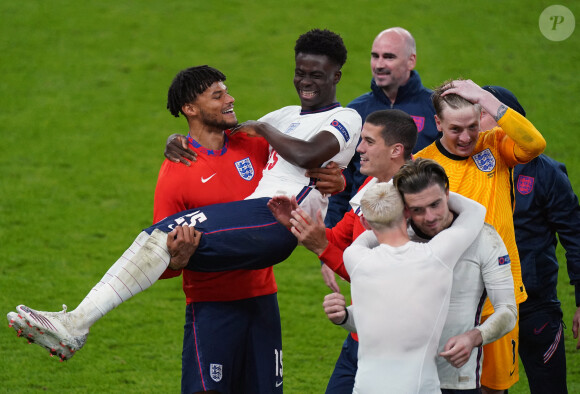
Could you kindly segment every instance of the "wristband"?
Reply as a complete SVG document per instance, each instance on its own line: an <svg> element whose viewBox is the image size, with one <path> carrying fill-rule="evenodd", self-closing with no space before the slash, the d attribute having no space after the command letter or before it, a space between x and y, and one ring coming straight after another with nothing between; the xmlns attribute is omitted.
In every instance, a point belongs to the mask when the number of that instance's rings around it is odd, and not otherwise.
<svg viewBox="0 0 580 394"><path fill-rule="evenodd" d="M334 323L337 325L342 325L346 323L348 319L349 315L348 309L346 307L345 309L345 316L343 320L339 323Z"/></svg>

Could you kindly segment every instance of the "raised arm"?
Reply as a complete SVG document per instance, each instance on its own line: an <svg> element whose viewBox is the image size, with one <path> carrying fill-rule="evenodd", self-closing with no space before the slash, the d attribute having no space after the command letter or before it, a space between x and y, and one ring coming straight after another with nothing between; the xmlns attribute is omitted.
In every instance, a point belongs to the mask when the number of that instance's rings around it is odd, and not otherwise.
<svg viewBox="0 0 580 394"><path fill-rule="evenodd" d="M506 134L514 142L513 153L520 163L525 163L542 153L546 145L546 141L537 129L523 116L499 101L492 93L486 91L470 80L456 80L451 83L450 86L443 94L456 94L461 96L474 104L479 104L487 112L492 115L498 124Z"/></svg>
<svg viewBox="0 0 580 394"><path fill-rule="evenodd" d="M515 156L520 163L526 163L538 156L543 152L546 146L546 141L532 123L516 111L509 109L501 119L497 120L498 124L506 134L514 143L513 150Z"/></svg>

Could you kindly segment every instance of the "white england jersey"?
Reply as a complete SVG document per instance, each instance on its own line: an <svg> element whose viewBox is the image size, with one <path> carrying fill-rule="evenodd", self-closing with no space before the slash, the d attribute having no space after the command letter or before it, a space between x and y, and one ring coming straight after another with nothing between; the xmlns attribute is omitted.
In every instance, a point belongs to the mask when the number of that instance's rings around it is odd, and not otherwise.
<svg viewBox="0 0 580 394"><path fill-rule="evenodd" d="M358 366L353 393L440 393L436 361L439 341L447 315L453 277L453 268L461 255L474 240L482 227L485 210L481 205L463 197L452 195L449 202L453 209L461 213L450 228L441 232L427 243L409 242L401 247L394 247L384 244L371 248L377 242L373 233L362 233L344 253L344 262L351 279L351 294L354 307L354 318L359 339Z"/></svg>
<svg viewBox="0 0 580 394"><path fill-rule="evenodd" d="M340 146L340 152L328 161L335 161L342 169L347 166L355 152L359 139L362 126L362 121L359 114L353 109L333 105L328 109L316 111L302 111L300 106L288 106L270 113L258 120L268 123L283 133L298 139L309 140L321 131L331 132L336 138ZM311 186L314 190L314 184L305 174L306 170L290 163L281 157L270 147L270 157L258 186L249 198L271 197L277 195L285 195L289 196L296 195L306 186ZM309 193L322 201L323 197L316 189Z"/></svg>
<svg viewBox="0 0 580 394"><path fill-rule="evenodd" d="M512 314L514 324L516 318L517 310L513 288L513 279L509 262L508 252L500 236L491 225L485 223L483 228L476 239L460 258L453 272L453 284L450 298L449 313L440 339L438 353L443 351L445 345L451 337L462 334L479 326L483 304L489 291L490 300L495 309L494 313L499 314L504 312ZM481 375L482 355L482 348L474 348L468 362L460 368L455 368L442 357L437 356L437 366L441 388L461 390L474 389L480 386L479 379ZM489 331L484 339L490 342L504 335L511 330L511 325L490 324L486 322L480 328ZM407 230L412 241L428 242L416 233L411 225Z"/></svg>

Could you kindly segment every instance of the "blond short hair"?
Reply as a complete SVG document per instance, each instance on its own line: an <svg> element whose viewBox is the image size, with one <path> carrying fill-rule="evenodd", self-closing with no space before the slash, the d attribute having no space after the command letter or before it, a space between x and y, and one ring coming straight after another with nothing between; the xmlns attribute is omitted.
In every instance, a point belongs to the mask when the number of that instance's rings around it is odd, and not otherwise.
<svg viewBox="0 0 580 394"><path fill-rule="evenodd" d="M403 210L404 206L401 196L392 183L377 183L369 188L364 194L361 200L361 209L364 217L374 230L379 230L393 227L403 220Z"/></svg>
<svg viewBox="0 0 580 394"><path fill-rule="evenodd" d="M468 100L457 94L451 94L443 95L443 93L453 86L453 82L462 80L461 78L456 80L448 80L439 86L433 89L431 100L437 116L441 119L443 119L443 112L446 107L448 107L454 110L460 109L466 107L474 107L477 112L481 114L481 105L472 103Z"/></svg>

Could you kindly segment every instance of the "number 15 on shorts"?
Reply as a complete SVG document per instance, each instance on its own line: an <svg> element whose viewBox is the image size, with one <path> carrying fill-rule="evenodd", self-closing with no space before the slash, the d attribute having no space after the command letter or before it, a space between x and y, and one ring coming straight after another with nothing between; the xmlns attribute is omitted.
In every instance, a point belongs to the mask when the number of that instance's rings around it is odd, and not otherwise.
<svg viewBox="0 0 580 394"><path fill-rule="evenodd" d="M275 357L275 376L278 377L282 378L283 376L283 367L282 354L282 350L275 349L274 351Z"/></svg>

